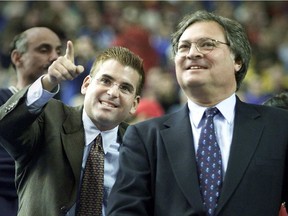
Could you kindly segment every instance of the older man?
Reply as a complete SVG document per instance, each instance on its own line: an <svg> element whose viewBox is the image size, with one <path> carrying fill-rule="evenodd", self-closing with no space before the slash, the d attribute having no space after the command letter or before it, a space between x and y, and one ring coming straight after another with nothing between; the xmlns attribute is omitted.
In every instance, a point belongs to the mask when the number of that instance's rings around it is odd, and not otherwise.
<svg viewBox="0 0 288 216"><path fill-rule="evenodd" d="M11 61L17 74L17 81L15 86L0 89L0 105L4 104L12 95L21 89L31 84L42 75L47 73L48 67L60 56L62 47L61 41L57 34L49 28L43 27L34 27L29 29L28 29L16 36L11 44ZM14 161L4 148L0 145L0 216L13 216L17 215L18 205L18 200L14 182L15 174L15 170ZM0 138L0 143L6 142Z"/></svg>

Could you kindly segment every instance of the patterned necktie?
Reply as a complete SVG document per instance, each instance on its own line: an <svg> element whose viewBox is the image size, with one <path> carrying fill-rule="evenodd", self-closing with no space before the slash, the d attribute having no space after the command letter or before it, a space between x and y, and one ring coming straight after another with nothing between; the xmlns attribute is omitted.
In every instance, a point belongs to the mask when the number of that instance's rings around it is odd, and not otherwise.
<svg viewBox="0 0 288 216"><path fill-rule="evenodd" d="M87 160L83 176L78 207L77 216L102 216L103 187L104 177L104 155L102 143L102 137L100 133L96 138L94 143L92 144Z"/></svg>
<svg viewBox="0 0 288 216"><path fill-rule="evenodd" d="M212 216L217 206L217 202L220 195L220 191L222 184L222 163L221 152L219 147L217 141L215 133L213 119L215 115L219 113L219 110L215 107L213 108L208 108L205 112L205 122L201 132L199 140L199 144L196 157L197 161L199 175L200 187L204 204L206 208L208 216Z"/></svg>

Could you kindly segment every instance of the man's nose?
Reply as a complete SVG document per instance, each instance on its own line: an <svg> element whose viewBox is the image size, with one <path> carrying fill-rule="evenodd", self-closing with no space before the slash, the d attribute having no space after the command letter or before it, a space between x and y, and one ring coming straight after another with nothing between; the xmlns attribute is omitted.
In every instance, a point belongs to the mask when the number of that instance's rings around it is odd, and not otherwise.
<svg viewBox="0 0 288 216"><path fill-rule="evenodd" d="M195 43L191 43L190 49L189 50L187 54L187 57L198 56L202 55L202 54L198 49Z"/></svg>
<svg viewBox="0 0 288 216"><path fill-rule="evenodd" d="M119 96L120 92L119 85L115 83L113 84L111 85L113 86L110 86L107 92L110 96L117 97Z"/></svg>

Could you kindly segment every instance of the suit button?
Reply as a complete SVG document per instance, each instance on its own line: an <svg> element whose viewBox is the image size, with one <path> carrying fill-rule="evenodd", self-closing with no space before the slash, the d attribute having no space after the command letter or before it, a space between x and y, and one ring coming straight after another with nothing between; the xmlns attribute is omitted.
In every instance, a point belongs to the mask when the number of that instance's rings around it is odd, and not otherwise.
<svg viewBox="0 0 288 216"><path fill-rule="evenodd" d="M65 214L69 211L68 210L66 206L62 206L60 209L61 213Z"/></svg>

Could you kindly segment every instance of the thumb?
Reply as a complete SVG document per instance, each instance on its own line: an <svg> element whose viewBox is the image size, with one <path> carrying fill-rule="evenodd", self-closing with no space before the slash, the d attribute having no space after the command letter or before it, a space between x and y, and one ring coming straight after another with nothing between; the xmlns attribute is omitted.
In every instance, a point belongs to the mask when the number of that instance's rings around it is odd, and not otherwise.
<svg viewBox="0 0 288 216"><path fill-rule="evenodd" d="M67 45L66 52L64 57L65 57L70 60L70 61L74 63L74 49L72 41L67 41Z"/></svg>

